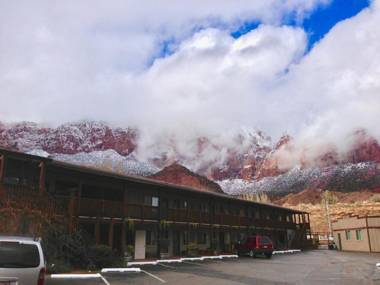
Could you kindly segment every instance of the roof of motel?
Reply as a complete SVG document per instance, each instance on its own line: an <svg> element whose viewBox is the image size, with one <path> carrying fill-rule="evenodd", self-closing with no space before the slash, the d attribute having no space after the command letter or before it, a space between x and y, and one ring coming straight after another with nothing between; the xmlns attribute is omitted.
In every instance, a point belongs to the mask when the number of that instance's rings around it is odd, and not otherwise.
<svg viewBox="0 0 380 285"><path fill-rule="evenodd" d="M246 199L237 198L227 194L218 193L200 190L195 188L190 187L181 185L164 182L140 176L126 175L122 175L114 172L106 171L84 166L77 165L65 162L58 161L53 159L24 153L16 151L9 150L4 148L0 148L0 153L8 154L22 157L29 160L42 161L46 162L50 165L60 168L83 173L106 177L124 181L136 182L154 186L163 187L181 190L211 196L232 200L253 204L257 204L260 205L274 208L278 208L284 210L295 213L306 213L308 212L288 208L276 205L259 202L244 200Z"/></svg>

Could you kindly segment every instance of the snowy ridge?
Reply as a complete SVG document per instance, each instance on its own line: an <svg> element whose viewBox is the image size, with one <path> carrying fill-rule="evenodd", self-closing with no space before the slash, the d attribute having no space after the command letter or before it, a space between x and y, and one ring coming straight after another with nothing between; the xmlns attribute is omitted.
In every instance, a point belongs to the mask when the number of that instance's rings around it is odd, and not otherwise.
<svg viewBox="0 0 380 285"><path fill-rule="evenodd" d="M248 181L241 179L229 179L218 181L224 192L233 195L250 194L254 194L259 192L263 192L281 195L293 192L299 192L305 189L318 189L318 188L342 191L346 192L360 190L360 188L367 188L375 187L380 184L380 170L377 163L366 162L364 163L351 164L351 163L322 168L310 168L304 169L298 168L294 168L284 174L272 177L266 177L259 180Z"/></svg>
<svg viewBox="0 0 380 285"><path fill-rule="evenodd" d="M104 151L96 151L88 153L83 152L72 155L64 154L54 154L49 157L61 161L85 166L92 167L102 170L114 172L125 175L147 176L157 172L160 169L150 164L136 161L133 157L130 156L126 157L122 156L113 150L108 150Z"/></svg>
<svg viewBox="0 0 380 285"><path fill-rule="evenodd" d="M0 145L12 149L24 152L28 152L40 149L50 153L57 153L74 154L80 152L88 152L100 150L113 149L119 153L124 155L128 155L134 150L135 146L134 141L136 137L136 131L129 128L112 128L103 122L91 121L82 121L73 123L65 123L55 128L42 126L31 122L23 122L5 125L0 123Z"/></svg>

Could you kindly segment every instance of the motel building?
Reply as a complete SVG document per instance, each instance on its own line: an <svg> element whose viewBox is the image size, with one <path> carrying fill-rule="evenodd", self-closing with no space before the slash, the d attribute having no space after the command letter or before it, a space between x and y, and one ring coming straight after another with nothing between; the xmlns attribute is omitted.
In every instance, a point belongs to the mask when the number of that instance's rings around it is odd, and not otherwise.
<svg viewBox="0 0 380 285"><path fill-rule="evenodd" d="M252 234L263 234L272 238L275 249L304 248L309 245L307 237L310 233L309 217L308 213L277 206L234 198L224 194L203 191L187 187L164 183L142 177L126 176L65 163L46 158L0 149L0 192L2 199L23 199L47 209L52 208L57 218L66 224L70 231L84 230L95 244L105 244L124 254L128 253L134 259L164 258L194 255L207 255L233 252L233 247L236 242Z"/></svg>
<svg viewBox="0 0 380 285"><path fill-rule="evenodd" d="M372 216L350 216L344 217L333 222L332 225L334 240L339 250L346 251L376 252L380 252L380 216L370 215Z"/></svg>

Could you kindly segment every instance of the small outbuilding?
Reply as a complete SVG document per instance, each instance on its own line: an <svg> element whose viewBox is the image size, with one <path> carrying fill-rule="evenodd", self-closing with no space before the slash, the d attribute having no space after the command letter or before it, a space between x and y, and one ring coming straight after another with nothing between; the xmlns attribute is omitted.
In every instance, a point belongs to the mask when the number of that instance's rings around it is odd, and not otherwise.
<svg viewBox="0 0 380 285"><path fill-rule="evenodd" d="M335 242L339 250L346 251L376 252L380 252L380 215L374 215L370 216L350 216L339 219L333 222L332 225L333 233Z"/></svg>

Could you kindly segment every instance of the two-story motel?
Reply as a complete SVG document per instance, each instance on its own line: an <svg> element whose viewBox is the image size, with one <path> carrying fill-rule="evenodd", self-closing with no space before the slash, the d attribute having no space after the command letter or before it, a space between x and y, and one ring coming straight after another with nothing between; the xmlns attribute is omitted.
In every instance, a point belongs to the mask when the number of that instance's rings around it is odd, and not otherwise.
<svg viewBox="0 0 380 285"><path fill-rule="evenodd" d="M28 199L32 201L36 197L57 203L57 213L72 231L80 228L86 231L96 244L106 244L122 252L129 248L133 248L135 259L186 255L189 243L197 246L200 252L211 254L217 252L231 252L235 242L251 234L258 233L270 236L277 248L305 248L310 230L308 213L272 205L237 199L224 194L202 191L187 187L164 183L142 177L127 176L69 164L46 158L0 149L0 197L14 197L18 199Z"/></svg>

